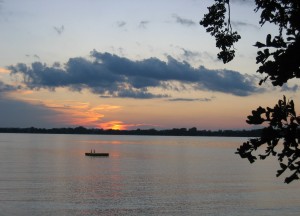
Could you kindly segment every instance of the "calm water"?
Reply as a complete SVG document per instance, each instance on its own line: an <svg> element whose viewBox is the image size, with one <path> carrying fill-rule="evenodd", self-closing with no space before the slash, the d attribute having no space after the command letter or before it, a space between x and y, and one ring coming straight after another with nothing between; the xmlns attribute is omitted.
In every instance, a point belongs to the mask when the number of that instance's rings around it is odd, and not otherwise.
<svg viewBox="0 0 300 216"><path fill-rule="evenodd" d="M234 154L236 149L246 138L169 137L135 136L98 136L76 135L43 135L21 134L0 134L0 215L173 215L293 215L300 215L300 182L296 182L289 185L283 184L283 178L276 178L277 163L273 160L261 161L251 165ZM89 151L93 148L100 152L110 152L110 158L92 158L84 156L84 152Z"/></svg>

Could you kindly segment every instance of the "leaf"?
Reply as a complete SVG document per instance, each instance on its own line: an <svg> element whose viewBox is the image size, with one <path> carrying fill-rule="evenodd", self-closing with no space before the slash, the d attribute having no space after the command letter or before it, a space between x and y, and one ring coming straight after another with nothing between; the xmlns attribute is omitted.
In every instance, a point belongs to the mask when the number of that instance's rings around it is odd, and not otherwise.
<svg viewBox="0 0 300 216"><path fill-rule="evenodd" d="M260 48L267 46L266 45L260 42L256 42L255 45L252 45L257 47Z"/></svg>
<svg viewBox="0 0 300 216"><path fill-rule="evenodd" d="M271 46L271 36L269 33L266 38L266 46Z"/></svg>
<svg viewBox="0 0 300 216"><path fill-rule="evenodd" d="M289 177L288 176L285 180L285 183L289 184L290 183L294 180L298 180L299 178L296 172L294 174Z"/></svg>
<svg viewBox="0 0 300 216"><path fill-rule="evenodd" d="M298 1L290 0L283 1L275 0L269 1L257 0L255 11L260 13L260 19L259 23L262 27L265 23L272 24L278 27L278 32L272 32L273 35L267 33L265 43L257 42L253 45L258 49L255 63L259 64L257 72L261 74L264 78L259 81L259 86L269 80L273 86L282 86L289 80L295 78L300 78L300 63L299 59L300 53L300 39L299 34L300 30ZM278 159L281 169L276 172L279 177L286 169L293 170L293 174L285 179L286 184L294 180L299 179L300 169L300 116L296 116L294 102L287 100L283 95L283 100L279 100L273 109L269 108L265 109L260 107L252 111L251 115L247 116L246 123L264 127L260 137L251 140L241 146L236 153L243 158L247 158L252 164L256 159L254 153L262 146L267 147L267 151L265 155L259 155L260 159L264 159L272 155ZM216 46L221 50L218 56L226 64L235 57L235 50L233 46L240 38L241 36L231 30L230 19L230 0L214 0L215 4L209 7L209 12L201 22L210 32L216 39ZM282 151L277 154L274 147L282 143L283 145ZM288 161L288 165L282 161Z"/></svg>
<svg viewBox="0 0 300 216"><path fill-rule="evenodd" d="M284 171L287 167L288 166L282 163L280 163L280 166Z"/></svg>
<svg viewBox="0 0 300 216"><path fill-rule="evenodd" d="M277 177L278 177L285 171L281 170L277 170L276 178Z"/></svg>
<svg viewBox="0 0 300 216"><path fill-rule="evenodd" d="M257 158L254 156L250 154L249 153L248 157L247 157L250 163L254 163Z"/></svg>

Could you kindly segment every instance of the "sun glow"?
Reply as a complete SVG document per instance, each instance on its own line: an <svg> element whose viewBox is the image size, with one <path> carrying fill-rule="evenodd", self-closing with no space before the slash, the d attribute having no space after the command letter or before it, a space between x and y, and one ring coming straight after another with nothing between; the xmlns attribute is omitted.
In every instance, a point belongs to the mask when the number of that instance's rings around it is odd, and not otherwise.
<svg viewBox="0 0 300 216"><path fill-rule="evenodd" d="M98 126L101 128L105 129L120 130L125 130L127 129L127 125L125 124L121 121L110 121L108 122L102 123Z"/></svg>
<svg viewBox="0 0 300 216"><path fill-rule="evenodd" d="M93 105L89 103L85 102L72 101L72 100L68 101L64 100L51 100L23 99L24 102L30 104L46 108L52 110L56 113L54 119L53 116L49 116L50 120L59 124L78 126L91 127L103 128L108 129L118 130L122 130L126 129L126 125L121 121L111 121L106 123L102 123L105 116L119 111L123 108L120 106L104 104L98 105ZM44 118L48 118L46 115ZM24 92L24 94L28 92Z"/></svg>
<svg viewBox="0 0 300 216"><path fill-rule="evenodd" d="M116 124L114 125L113 125L112 129L115 130L124 130L125 127L122 125Z"/></svg>

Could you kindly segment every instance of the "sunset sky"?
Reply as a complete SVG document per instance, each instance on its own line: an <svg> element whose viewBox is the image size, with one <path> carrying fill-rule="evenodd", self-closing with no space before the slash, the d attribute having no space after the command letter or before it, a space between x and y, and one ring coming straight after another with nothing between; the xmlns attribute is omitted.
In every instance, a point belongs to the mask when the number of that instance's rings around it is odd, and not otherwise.
<svg viewBox="0 0 300 216"><path fill-rule="evenodd" d="M246 116L259 106L272 106L285 94L290 100L299 98L297 81L292 81L283 87L272 87L270 83L259 86L260 75L255 72L258 67L255 63L257 49L253 45L257 41L264 41L267 33L277 31L273 26L259 27L259 16L254 11L253 1L241 0L232 0L231 16L233 28L240 32L242 38L236 46L237 55L234 61L225 65L216 58L218 52L214 40L199 23L212 0L51 0L0 0L0 56L0 127L71 127L82 126L90 128L120 129L153 128L160 129L180 127L217 130L222 129L247 129L252 127L245 123ZM300 102L295 100L297 108Z"/></svg>

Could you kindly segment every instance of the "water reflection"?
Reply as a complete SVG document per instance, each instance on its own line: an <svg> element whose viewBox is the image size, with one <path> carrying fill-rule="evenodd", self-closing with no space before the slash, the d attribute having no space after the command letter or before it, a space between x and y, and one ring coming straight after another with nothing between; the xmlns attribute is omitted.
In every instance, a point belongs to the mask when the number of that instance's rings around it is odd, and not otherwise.
<svg viewBox="0 0 300 216"><path fill-rule="evenodd" d="M300 190L296 184L284 185L281 179L276 179L274 175L277 168L272 160L254 165L250 165L247 161L239 159L234 153L235 149L244 139L233 138L163 137L112 136L78 136L60 135L56 136L42 135L2 135L0 137L0 210L5 215L154 215L299 215ZM93 158L84 156L84 152L94 149L99 152L110 152L110 158Z"/></svg>

